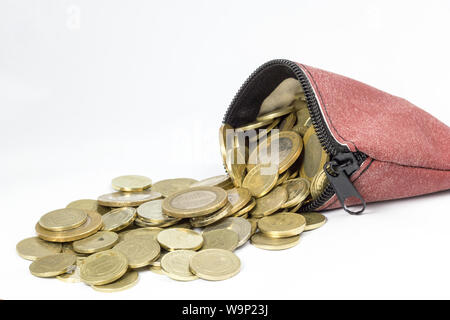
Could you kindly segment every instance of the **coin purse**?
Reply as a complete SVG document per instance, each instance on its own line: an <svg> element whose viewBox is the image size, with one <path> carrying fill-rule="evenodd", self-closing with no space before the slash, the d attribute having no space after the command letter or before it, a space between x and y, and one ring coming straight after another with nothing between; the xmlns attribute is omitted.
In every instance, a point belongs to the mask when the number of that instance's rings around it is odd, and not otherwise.
<svg viewBox="0 0 450 320"><path fill-rule="evenodd" d="M343 76L287 60L272 60L259 67L245 82L240 88L225 114L223 122L235 128L254 121L259 113L262 102L282 81L288 78L298 79L303 89L313 126L323 148L328 152L331 160L324 165L329 184L316 199L302 206L299 212L324 210L343 207L347 212L357 214L365 210L365 203L411 197L450 189L450 127L406 100L389 94L365 84Z"/></svg>

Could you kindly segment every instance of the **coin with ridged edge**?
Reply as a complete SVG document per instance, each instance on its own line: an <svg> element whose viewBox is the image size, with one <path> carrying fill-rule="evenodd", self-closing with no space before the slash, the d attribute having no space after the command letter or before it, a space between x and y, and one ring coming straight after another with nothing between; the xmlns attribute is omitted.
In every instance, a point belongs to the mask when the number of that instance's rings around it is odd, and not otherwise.
<svg viewBox="0 0 450 320"><path fill-rule="evenodd" d="M157 237L157 240L161 246L168 251L181 250L181 249L188 250L197 250L201 248L203 244L203 237L197 232L193 230L180 228L173 228L171 229L167 229L160 232Z"/></svg>
<svg viewBox="0 0 450 320"><path fill-rule="evenodd" d="M203 216L214 212L223 207L228 201L227 195L226 191L218 187L195 187L178 192L164 199L162 206L163 212L171 217L180 218L189 218Z"/></svg>
<svg viewBox="0 0 450 320"><path fill-rule="evenodd" d="M265 235L274 238L283 238L298 235L304 231L306 224L306 220L302 215L293 213L286 212L282 212L273 215L261 218L258 222L258 227L261 232Z"/></svg>
<svg viewBox="0 0 450 320"><path fill-rule="evenodd" d="M162 206L163 200L154 200L145 203L141 205L137 208L137 214L139 218L146 221L158 224L163 224L174 221L179 221L179 219L168 216L162 212Z"/></svg>
<svg viewBox="0 0 450 320"><path fill-rule="evenodd" d="M283 185L286 189L288 194L288 198L286 202L282 206L282 208L286 208L295 206L302 202L308 197L310 188L310 184L308 180L303 178L297 178L286 181Z"/></svg>
<svg viewBox="0 0 450 320"><path fill-rule="evenodd" d="M300 214L305 218L306 222L305 231L308 231L316 229L322 226L326 223L327 219L325 216L319 213L315 212L308 212L304 213Z"/></svg>
<svg viewBox="0 0 450 320"><path fill-rule="evenodd" d="M123 229L130 225L135 220L136 216L136 209L131 207L122 207L124 208L119 208L112 210L106 214L102 216L103 226L103 231L118 231Z"/></svg>
<svg viewBox="0 0 450 320"><path fill-rule="evenodd" d="M62 245L59 243L48 242L41 239L37 237L32 237L23 240L19 242L16 246L17 253L23 258L25 259L34 261L35 260L42 257L54 254L61 253L62 249Z"/></svg>
<svg viewBox="0 0 450 320"><path fill-rule="evenodd" d="M229 203L224 206L224 207L213 213L209 215L190 219L190 222L193 227L202 227L213 224L214 223L230 215L232 207Z"/></svg>
<svg viewBox="0 0 450 320"><path fill-rule="evenodd" d="M121 192L123 191L118 192L110 193L99 196L97 200L100 205L112 207L135 207L140 205L145 202L162 198L161 194L155 191L149 190L143 190L145 191L133 192Z"/></svg>
<svg viewBox="0 0 450 320"><path fill-rule="evenodd" d="M88 237L84 239L73 242L73 248L76 252L81 253L90 254L110 249L119 241L119 237L117 233L109 231L100 231L95 234Z"/></svg>
<svg viewBox="0 0 450 320"><path fill-rule="evenodd" d="M239 241L239 237L237 233L230 229L218 229L202 233L204 241L203 245L202 250L214 248L218 249L222 249L232 251L236 249L238 245Z"/></svg>
<svg viewBox="0 0 450 320"><path fill-rule="evenodd" d="M42 257L37 259L30 265L29 270L34 276L47 278L50 277L55 277L61 274L66 273L69 269L73 267L77 259L75 255L62 253L59 253L51 255Z"/></svg>
<svg viewBox="0 0 450 320"><path fill-rule="evenodd" d="M164 256L161 260L161 268L166 275L171 278L178 281L190 281L199 278L190 271L190 260L196 253L196 251L188 250L175 250L177 251L170 252L164 255Z"/></svg>
<svg viewBox="0 0 450 320"><path fill-rule="evenodd" d="M41 239L53 242L67 242L74 241L85 238L95 233L102 228L102 216L94 211L87 211L88 216L85 223L76 228L68 230L62 231L52 231L42 228L38 222L35 228L37 234Z"/></svg>
<svg viewBox="0 0 450 320"><path fill-rule="evenodd" d="M251 235L251 230L252 228L250 222L245 219L241 217L228 217L212 225L206 227L202 232L207 232L212 230L223 229L230 229L234 231L238 234L239 240L238 247L241 246L247 242Z"/></svg>
<svg viewBox="0 0 450 320"><path fill-rule="evenodd" d="M168 197L174 193L175 193L188 188L194 183L198 181L197 180L189 178L176 178L174 179L168 179L159 181L153 184L152 189L153 190L160 193L161 194L165 197Z"/></svg>
<svg viewBox="0 0 450 320"><path fill-rule="evenodd" d="M83 210L71 208L65 208L52 211L42 216L39 221L40 226L47 230L54 231L63 231L73 229L81 225L86 222L87 218L87 213Z"/></svg>
<svg viewBox="0 0 450 320"><path fill-rule="evenodd" d="M104 285L116 281L124 275L128 268L128 262L126 256L118 251L111 249L112 250L103 251L92 255L87 258L86 259L80 269L80 276L82 281L90 285Z"/></svg>
<svg viewBox="0 0 450 320"><path fill-rule="evenodd" d="M138 175L125 175L117 177L112 180L112 186L115 190L122 191L131 192L142 191L147 189L151 187L152 183L151 179L147 177Z"/></svg>
<svg viewBox="0 0 450 320"><path fill-rule="evenodd" d="M252 198L251 194L249 190L244 188L232 188L234 189L227 190L227 194L229 203L233 206L232 207L230 214L233 214L237 212L243 208L250 202Z"/></svg>
<svg viewBox="0 0 450 320"><path fill-rule="evenodd" d="M259 198L265 195L276 185L278 177L278 173L277 168L265 165L259 164L249 171L244 179L243 183L243 187L249 190L253 196Z"/></svg>
<svg viewBox="0 0 450 320"><path fill-rule="evenodd" d="M328 179L324 170L322 170L314 176L311 182L310 190L312 199L317 199L327 186L329 184Z"/></svg>
<svg viewBox="0 0 450 320"><path fill-rule="evenodd" d="M261 249L270 250L283 250L291 248L295 246L299 243L300 239L299 235L291 237L283 238L275 238L269 237L259 232L251 236L251 243L256 247Z"/></svg>
<svg viewBox="0 0 450 320"><path fill-rule="evenodd" d="M157 259L160 253L160 247L157 241L155 240L136 238L130 238L132 239L125 240L116 245L113 249L120 252L126 256L128 261L129 267L134 269L144 267L149 265L153 261Z"/></svg>
<svg viewBox="0 0 450 320"><path fill-rule="evenodd" d="M224 280L232 277L239 273L241 265L240 259L231 251L220 249L206 249L208 250L203 250L195 254L190 261L190 269L192 273L205 280L216 281Z"/></svg>
<svg viewBox="0 0 450 320"><path fill-rule="evenodd" d="M122 277L115 281L111 283L104 285L93 285L92 288L97 291L102 292L114 292L123 291L132 287L138 283L139 277L138 272L134 271L135 270L131 270L127 272L122 276Z"/></svg>
<svg viewBox="0 0 450 320"><path fill-rule="evenodd" d="M279 210L286 201L288 197L287 190L282 186L277 187L268 194L263 197L256 199L256 206L249 213L254 217L259 218L270 215Z"/></svg>

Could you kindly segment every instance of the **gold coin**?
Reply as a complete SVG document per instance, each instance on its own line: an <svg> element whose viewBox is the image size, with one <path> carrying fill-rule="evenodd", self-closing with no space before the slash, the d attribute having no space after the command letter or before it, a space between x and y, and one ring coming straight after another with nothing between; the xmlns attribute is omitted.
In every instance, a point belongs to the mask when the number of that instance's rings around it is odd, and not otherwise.
<svg viewBox="0 0 450 320"><path fill-rule="evenodd" d="M288 131L292 129L296 121L296 116L294 112L292 112L282 120L279 126L280 131Z"/></svg>
<svg viewBox="0 0 450 320"><path fill-rule="evenodd" d="M263 114L259 114L256 119L256 120L261 122L264 121L269 121L276 118L283 116L292 112L296 110L295 109L294 106L288 106L283 108L274 110L270 112Z"/></svg>
<svg viewBox="0 0 450 320"><path fill-rule="evenodd" d="M77 257L76 264L69 270L66 273L56 276L56 280L57 279L63 282L70 283L79 283L81 282L80 271L80 266L84 263L85 259L81 257Z"/></svg>
<svg viewBox="0 0 450 320"><path fill-rule="evenodd" d="M213 213L206 216L204 216L193 218L190 219L190 222L193 227L203 227L214 223L230 215L232 207L231 204L227 203L226 205L217 211Z"/></svg>
<svg viewBox="0 0 450 320"><path fill-rule="evenodd" d="M68 230L62 231L52 231L42 228L38 222L35 228L37 234L41 239L53 242L67 242L74 241L85 238L95 233L102 228L102 216L94 211L86 211L88 216L85 223L76 228Z"/></svg>
<svg viewBox="0 0 450 320"><path fill-rule="evenodd" d="M289 237L293 236L298 235L304 231L306 225L306 221L304 217L298 214L286 212L282 212L260 219L258 222L258 228L264 235L275 238L280 238Z"/></svg>
<svg viewBox="0 0 450 320"><path fill-rule="evenodd" d="M244 179L243 183L243 187L249 190L253 196L259 198L267 194L276 184L278 177L278 173L276 168L265 165L259 164L252 168L248 173Z"/></svg>
<svg viewBox="0 0 450 320"><path fill-rule="evenodd" d="M203 244L203 238L200 234L195 231L189 229L175 228L167 229L160 232L157 237L157 240L161 246L165 249L169 251L180 250L180 249L189 250L197 250L201 248Z"/></svg>
<svg viewBox="0 0 450 320"><path fill-rule="evenodd" d="M101 195L98 199L98 204L111 207L135 207L140 205L145 202L158 199L162 197L160 193L150 190L144 190L146 191L134 192L117 192Z"/></svg>
<svg viewBox="0 0 450 320"><path fill-rule="evenodd" d="M62 245L59 243L48 242L41 239L37 237L31 237L33 238L28 238L21 241L16 245L17 252L22 258L33 261L39 258L50 255L61 253L62 249Z"/></svg>
<svg viewBox="0 0 450 320"><path fill-rule="evenodd" d="M112 180L112 186L115 190L129 192L133 192L142 191L151 187L152 183L151 179L147 177L138 175L126 175L117 177Z"/></svg>
<svg viewBox="0 0 450 320"><path fill-rule="evenodd" d="M188 178L178 178L174 179L168 179L159 181L153 184L152 189L154 191L158 192L164 196L164 197L168 197L174 193L178 192L185 189L189 188L192 183L197 182L197 180Z"/></svg>
<svg viewBox="0 0 450 320"><path fill-rule="evenodd" d="M153 261L157 259L160 253L160 246L156 240L145 240L141 238L130 238L132 239L125 240L116 245L113 250L118 251L125 255L128 261L129 267L134 269L142 267L147 266Z"/></svg>
<svg viewBox="0 0 450 320"><path fill-rule="evenodd" d="M293 173L292 171L288 179L293 179L297 177L299 172L297 171L299 170L293 170Z"/></svg>
<svg viewBox="0 0 450 320"><path fill-rule="evenodd" d="M310 190L312 199L317 199L320 195L325 189L328 184L328 179L324 170L322 170L314 176L311 182Z"/></svg>
<svg viewBox="0 0 450 320"><path fill-rule="evenodd" d="M325 150L323 149L319 140L315 132L313 127L310 127L305 134L303 138L305 147L304 156L300 171L300 176L307 179L311 181L316 174L322 170L326 162L329 161L329 157Z"/></svg>
<svg viewBox="0 0 450 320"><path fill-rule="evenodd" d="M168 222L172 222L173 221L177 222L181 219L174 218L168 216L162 212L162 206L163 200L155 200L144 203L137 208L137 214L139 218L146 221L158 224L164 224Z"/></svg>
<svg viewBox="0 0 450 320"><path fill-rule="evenodd" d="M111 283L104 285L93 285L92 288L97 291L104 292L115 292L122 291L128 289L132 287L137 283L139 279L138 272L131 270L127 272L122 276L122 277L115 281Z"/></svg>
<svg viewBox="0 0 450 320"><path fill-rule="evenodd" d="M135 225L142 228L153 227L165 228L176 224L180 221L183 219L175 219L175 220L162 223L155 223L144 220L139 217L137 217L134 221Z"/></svg>
<svg viewBox="0 0 450 320"><path fill-rule="evenodd" d="M280 186L275 188L275 189L265 196L258 199L256 199L256 205L250 212L251 216L258 218L269 215L275 212L280 209L282 205L287 201L288 195L286 189L282 186Z"/></svg>
<svg viewBox="0 0 450 320"><path fill-rule="evenodd" d="M161 267L165 274L169 277L175 280L182 281L190 281L199 278L193 274L190 270L189 264L190 260L197 252L190 250L178 250L171 252L167 253L161 260Z"/></svg>
<svg viewBox="0 0 450 320"><path fill-rule="evenodd" d="M206 232L202 234L204 241L203 245L202 250L215 248L216 249L222 249L232 251L236 249L238 245L239 241L239 237L237 233L230 229L216 229L218 230L213 230Z"/></svg>
<svg viewBox="0 0 450 320"><path fill-rule="evenodd" d="M288 194L288 198L286 202L282 206L281 208L286 208L296 206L307 198L309 194L310 185L309 181L303 178L296 178L298 179L293 179L286 181L283 185L286 189Z"/></svg>
<svg viewBox="0 0 450 320"><path fill-rule="evenodd" d="M298 244L300 240L300 236L299 235L291 237L283 238L274 238L266 236L259 232L251 236L251 243L256 247L267 250L282 250L286 249L291 248Z"/></svg>
<svg viewBox="0 0 450 320"><path fill-rule="evenodd" d="M150 263L150 267L159 268L161 268L161 261L163 257L167 254L167 251L161 251L159 257L155 260Z"/></svg>
<svg viewBox="0 0 450 320"><path fill-rule="evenodd" d="M92 255L87 258L86 259L80 269L80 274L82 281L90 285L104 285L116 281L124 275L128 268L128 263L127 258L123 254L116 250L110 249L112 250L103 251Z"/></svg>
<svg viewBox="0 0 450 320"><path fill-rule="evenodd" d="M245 219L241 217L228 217L212 225L206 227L202 232L208 232L212 230L226 229L230 229L236 232L239 236L239 240L238 247L239 247L246 243L250 237L251 233L251 226L250 222Z"/></svg>
<svg viewBox="0 0 450 320"><path fill-rule="evenodd" d="M277 127L277 126L280 122L281 121L280 118L276 118L278 119L274 119L267 127L259 129L257 134L252 137L249 137L249 142L252 143L256 142L260 142L266 139L269 135L269 134L272 130L273 129Z"/></svg>
<svg viewBox="0 0 450 320"><path fill-rule="evenodd" d="M63 231L73 229L81 225L86 222L87 218L87 213L82 210L70 208L65 208L52 211L48 213L41 217L39 221L40 226L48 230L53 231Z"/></svg>
<svg viewBox="0 0 450 320"><path fill-rule="evenodd" d="M244 188L234 188L227 191L228 200L229 202L232 206L230 214L233 214L244 208L251 200L252 198L251 194L249 190Z"/></svg>
<svg viewBox="0 0 450 320"><path fill-rule="evenodd" d="M71 242L65 242L67 243L62 243L62 253L66 253L75 255L78 258L84 258L88 256L87 254L78 253L74 251L73 247L73 243Z"/></svg>
<svg viewBox="0 0 450 320"><path fill-rule="evenodd" d="M109 231L101 231L84 239L73 242L73 248L76 252L80 253L89 254L107 250L111 248L119 241L119 237L116 233Z"/></svg>
<svg viewBox="0 0 450 320"><path fill-rule="evenodd" d="M267 119L269 120L259 121L257 119L257 121L247 124L236 129L236 131L245 131L257 129L267 126L271 124L273 120L271 119Z"/></svg>
<svg viewBox="0 0 450 320"><path fill-rule="evenodd" d="M99 205L97 200L87 199L80 199L82 200L77 200L70 203L65 207L67 208L71 208L78 209L86 211L94 211L102 215L110 211L110 208Z"/></svg>
<svg viewBox="0 0 450 320"><path fill-rule="evenodd" d="M251 218L247 220L251 223L251 235L254 235L256 232L258 228L257 224L260 219L261 218Z"/></svg>
<svg viewBox="0 0 450 320"><path fill-rule="evenodd" d="M300 208L302 207L303 203L302 201L301 203L300 203L293 207L287 209L287 211L293 213L297 213Z"/></svg>
<svg viewBox="0 0 450 320"><path fill-rule="evenodd" d="M273 163L274 154L277 152L278 158L278 173L281 174L291 167L300 156L303 146L302 140L299 134L293 131L283 131L272 135L271 135L267 142L255 149L250 156L249 163L247 169L252 169L256 165L253 163L269 164ZM272 145L279 146L272 151Z"/></svg>
<svg viewBox="0 0 450 320"><path fill-rule="evenodd" d="M282 184L289 178L290 174L288 171L286 171L280 176L279 177L277 181L276 186L278 186Z"/></svg>
<svg viewBox="0 0 450 320"><path fill-rule="evenodd" d="M162 205L163 211L166 214L172 217L179 218L185 218L196 217L209 214L223 207L228 201L226 191L218 187L196 187L177 192L165 199Z"/></svg>
<svg viewBox="0 0 450 320"><path fill-rule="evenodd" d="M243 208L237 212L232 215L235 217L239 217L243 216L252 210L256 205L256 201L253 197L250 202Z"/></svg>
<svg viewBox="0 0 450 320"><path fill-rule="evenodd" d="M131 207L122 207L124 208L119 208L112 210L106 214L102 216L103 226L103 231L118 231L123 229L130 225L135 220L136 216L136 209Z"/></svg>
<svg viewBox="0 0 450 320"><path fill-rule="evenodd" d="M227 143L228 139L233 139L234 135L234 128L227 124L223 124L219 129L219 139L220 149L224 165L226 163L227 149Z"/></svg>
<svg viewBox="0 0 450 320"><path fill-rule="evenodd" d="M154 240L156 241L157 237L157 235L164 229L157 227L147 227L145 228L140 228L128 231L121 237L121 241L123 241L131 239Z"/></svg>
<svg viewBox="0 0 450 320"><path fill-rule="evenodd" d="M229 175L235 187L241 187L244 177L246 168L245 159L245 155L238 148L234 148L227 151L225 158L225 168Z"/></svg>
<svg viewBox="0 0 450 320"><path fill-rule="evenodd" d="M168 228L182 228L191 229L192 227L192 226L189 221L190 220L184 219L186 220L180 220L182 221L171 226L166 227Z"/></svg>
<svg viewBox="0 0 450 320"><path fill-rule="evenodd" d="M316 229L322 226L326 223L327 219L325 216L319 213L313 212L307 212L309 213L304 213L300 214L306 219L306 224L305 231L308 231Z"/></svg>
<svg viewBox="0 0 450 320"><path fill-rule="evenodd" d="M240 271L241 263L239 258L231 251L220 249L206 249L208 250L203 250L195 254L190 261L190 269L192 273L203 279L213 281L225 280L234 276Z"/></svg>
<svg viewBox="0 0 450 320"><path fill-rule="evenodd" d="M50 277L55 277L61 274L65 273L75 264L77 259L75 255L60 253L49 255L37 259L30 265L29 270L34 276L47 278Z"/></svg>
<svg viewBox="0 0 450 320"><path fill-rule="evenodd" d="M191 188L198 187L219 187L223 188L223 187L228 185L231 183L230 179L228 175L218 175L220 176L216 176L205 179L194 183L190 185Z"/></svg>
<svg viewBox="0 0 450 320"><path fill-rule="evenodd" d="M152 272L159 275L166 275L162 269L161 267L157 267L151 266L150 265L149 270Z"/></svg>

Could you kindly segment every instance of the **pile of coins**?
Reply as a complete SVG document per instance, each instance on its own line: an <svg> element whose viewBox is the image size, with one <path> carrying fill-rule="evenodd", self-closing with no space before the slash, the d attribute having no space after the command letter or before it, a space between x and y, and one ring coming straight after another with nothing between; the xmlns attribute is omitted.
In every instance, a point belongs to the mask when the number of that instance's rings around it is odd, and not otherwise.
<svg viewBox="0 0 450 320"><path fill-rule="evenodd" d="M296 79L285 79L262 103L260 113L255 122L235 129L226 124L220 128L220 146L227 174L199 181L188 178L168 179L153 183L149 177L132 175L117 177L112 180L113 192L99 196L97 200L85 199L72 202L63 208L47 213L40 218L35 227L37 236L23 240L17 244L17 253L25 259L32 260L29 272L38 277L55 277L62 281L74 283L82 282L99 291L110 292L128 289L138 282L138 271L149 270L179 281L201 279L213 281L224 280L237 275L242 264L234 251L248 242L259 248L269 250L281 250L293 247L298 243L302 232L318 228L327 221L320 213L296 213L301 206L318 197L328 183L322 168L329 157L323 149L314 131L301 87ZM267 155L276 151L278 155L275 162Z"/></svg>

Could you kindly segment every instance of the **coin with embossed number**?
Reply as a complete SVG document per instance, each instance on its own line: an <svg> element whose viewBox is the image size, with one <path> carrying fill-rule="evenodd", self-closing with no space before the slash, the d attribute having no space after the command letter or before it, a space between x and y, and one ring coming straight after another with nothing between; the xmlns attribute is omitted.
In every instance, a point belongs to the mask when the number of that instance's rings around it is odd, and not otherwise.
<svg viewBox="0 0 450 320"><path fill-rule="evenodd" d="M288 198L288 195L286 190L283 186L279 186L263 197L256 199L256 206L249 212L253 217L260 218L272 214L281 208L281 206L285 203Z"/></svg>
<svg viewBox="0 0 450 320"><path fill-rule="evenodd" d="M249 221L241 217L228 217L212 225L206 227L202 232L207 232L212 230L225 229L230 229L236 232L239 236L239 240L238 247L241 246L247 242L251 235L251 231L252 227Z"/></svg>
<svg viewBox="0 0 450 320"><path fill-rule="evenodd" d="M176 223L181 219L170 217L163 213L162 206L163 200L154 200L145 203L141 205L137 208L137 213L138 217L145 221L157 224L165 224L168 222L172 222Z"/></svg>
<svg viewBox="0 0 450 320"><path fill-rule="evenodd" d="M306 220L302 215L293 213L286 212L282 212L273 215L261 218L258 222L258 227L261 232L265 235L274 238L283 238L298 235L304 231L306 224Z"/></svg>
<svg viewBox="0 0 450 320"><path fill-rule="evenodd" d="M278 177L278 173L277 168L273 166L267 165L258 164L250 170L244 179L243 183L243 187L249 190L253 196L259 198L265 195L276 185Z"/></svg>
<svg viewBox="0 0 450 320"><path fill-rule="evenodd" d="M42 216L39 221L40 226L48 230L53 231L63 231L73 229L81 225L86 222L87 218L87 213L83 210L71 208L65 208L52 211Z"/></svg>
<svg viewBox="0 0 450 320"><path fill-rule="evenodd" d="M87 258L86 259L80 269L80 276L82 281L90 285L104 285L116 281L124 275L128 268L128 262L126 256L116 250L110 249L112 250L103 251L92 255Z"/></svg>
<svg viewBox="0 0 450 320"><path fill-rule="evenodd" d="M286 202L282 206L282 208L286 208L295 206L302 202L308 197L310 188L310 184L308 180L303 178L296 178L298 179L293 179L286 181L283 185L286 189L288 194L288 198Z"/></svg>
<svg viewBox="0 0 450 320"><path fill-rule="evenodd" d="M193 274L190 270L190 260L196 253L196 251L188 250L175 250L177 251L170 252L164 255L164 256L161 260L161 267L164 273L171 278L175 280L182 281L190 281L199 278Z"/></svg>
<svg viewBox="0 0 450 320"><path fill-rule="evenodd" d="M194 254L190 261L190 269L192 273L205 280L216 281L224 280L232 277L239 273L241 265L240 259L231 251L220 249L207 249Z"/></svg>
<svg viewBox="0 0 450 320"><path fill-rule="evenodd" d="M218 230L213 230L206 232L202 234L204 241L203 245L202 250L214 248L218 249L222 249L232 251L236 249L238 245L239 241L239 237L237 233L230 229L216 229Z"/></svg>
<svg viewBox="0 0 450 320"><path fill-rule="evenodd" d="M116 245L113 250L119 251L127 257L128 263L130 268L138 268L142 267L147 266L153 261L157 259L160 253L160 247L157 241L155 240L135 238L130 238L132 239L125 240Z"/></svg>

